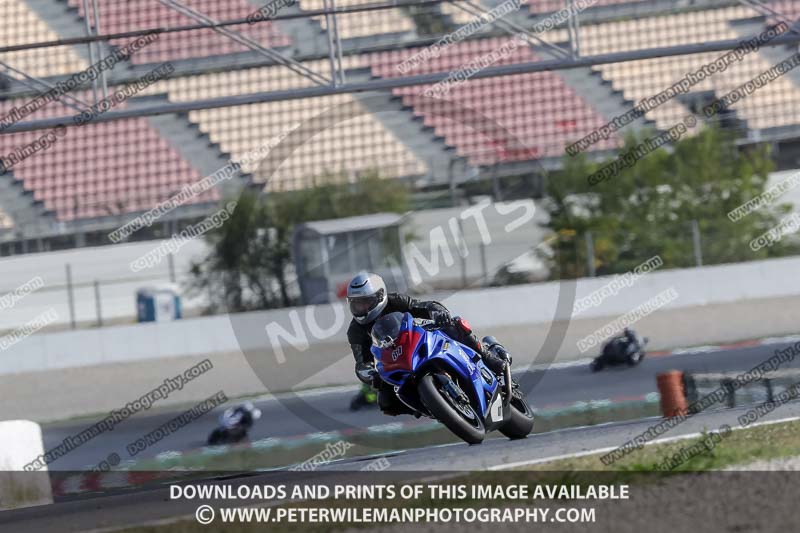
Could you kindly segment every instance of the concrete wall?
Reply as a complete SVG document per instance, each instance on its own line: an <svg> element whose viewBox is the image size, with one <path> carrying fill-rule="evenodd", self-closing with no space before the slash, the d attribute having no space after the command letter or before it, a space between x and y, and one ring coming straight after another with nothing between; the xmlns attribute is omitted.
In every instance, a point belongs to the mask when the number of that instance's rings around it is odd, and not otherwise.
<svg viewBox="0 0 800 533"><path fill-rule="evenodd" d="M347 324L346 309L340 304L191 319L172 323L119 326L100 329L36 334L0 353L0 387L6 399L0 407L0 418L23 417L40 420L117 408L207 356L216 367L168 401L177 402L203 398L223 387L228 396L249 393L275 392L293 388L352 383L352 362L344 334ZM597 305L573 316L574 298L582 298L610 283L612 278L583 279L578 282L549 283L457 292L441 299L453 312L468 317L478 335L493 333L512 350L517 370L534 363L568 360L597 354L597 348L582 354L577 342L660 293L672 289L677 298L635 323L636 329L650 337L652 350L798 332L800 311L800 257L702 268L651 272ZM271 343L268 331L286 330L279 355Z"/></svg>

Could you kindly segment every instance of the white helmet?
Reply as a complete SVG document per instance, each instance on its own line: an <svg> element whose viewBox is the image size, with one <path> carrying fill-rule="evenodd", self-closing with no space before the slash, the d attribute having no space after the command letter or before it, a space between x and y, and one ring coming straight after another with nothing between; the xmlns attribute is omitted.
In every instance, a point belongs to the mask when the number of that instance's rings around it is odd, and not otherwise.
<svg viewBox="0 0 800 533"><path fill-rule="evenodd" d="M348 286L347 293L347 298L350 310L355 320L360 324L368 324L375 320L385 308L388 302L388 297L385 284L382 278L378 275L366 272L361 272L353 278Z"/></svg>
<svg viewBox="0 0 800 533"><path fill-rule="evenodd" d="M253 403L249 401L247 401L242 404L242 408L251 414L253 420L258 420L261 416L261 410L255 407Z"/></svg>

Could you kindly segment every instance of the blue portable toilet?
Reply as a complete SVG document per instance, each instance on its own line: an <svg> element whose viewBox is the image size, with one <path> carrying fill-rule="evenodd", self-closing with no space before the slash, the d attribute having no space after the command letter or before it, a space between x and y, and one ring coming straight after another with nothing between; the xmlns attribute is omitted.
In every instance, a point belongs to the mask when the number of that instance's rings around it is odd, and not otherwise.
<svg viewBox="0 0 800 533"><path fill-rule="evenodd" d="M137 314L138 322L159 322L176 320L181 318L181 299L177 287L171 284L164 284L164 285L145 287L138 290L136 294L137 302Z"/></svg>

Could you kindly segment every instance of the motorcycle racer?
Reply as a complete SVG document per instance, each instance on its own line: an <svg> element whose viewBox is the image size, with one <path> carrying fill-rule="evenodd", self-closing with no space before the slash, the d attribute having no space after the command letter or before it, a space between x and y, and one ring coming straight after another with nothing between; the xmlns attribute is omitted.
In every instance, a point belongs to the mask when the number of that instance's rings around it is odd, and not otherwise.
<svg viewBox="0 0 800 533"><path fill-rule="evenodd" d="M463 344L480 354L487 367L493 372L500 375L505 371L505 366L510 363L510 358L504 349L491 349L481 344L464 320L454 321L445 305L434 301L420 301L403 294L387 292L385 283L379 275L361 271L349 283L347 291L348 304L353 318L347 331L347 336L355 361L355 372L358 379L364 383L374 385L378 390L378 405L385 414L391 415L408 414L413 412L398 399L392 386L380 380L375 369L375 363L371 352L372 340L370 334L373 323L380 317L393 312L407 312L416 318L433 320L435 325L454 340Z"/></svg>
<svg viewBox="0 0 800 533"><path fill-rule="evenodd" d="M247 401L242 404L233 408L226 409L220 416L220 425L226 429L230 429L239 426L248 429L253 425L254 421L259 419L261 415L261 411L253 405L251 401Z"/></svg>
<svg viewBox="0 0 800 533"><path fill-rule="evenodd" d="M613 338L604 346L603 351L604 355L607 355L623 357L629 353L629 352L639 350L644 344L642 339L633 329L626 327L623 332Z"/></svg>

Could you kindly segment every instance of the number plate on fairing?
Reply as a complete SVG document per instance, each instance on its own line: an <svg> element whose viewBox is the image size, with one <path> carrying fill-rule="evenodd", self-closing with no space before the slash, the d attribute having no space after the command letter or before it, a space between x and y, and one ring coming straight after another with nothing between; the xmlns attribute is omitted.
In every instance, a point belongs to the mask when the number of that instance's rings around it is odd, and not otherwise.
<svg viewBox="0 0 800 533"><path fill-rule="evenodd" d="M490 414L490 417L493 422L497 422L503 420L503 408L501 395L498 394L494 401L491 405L489 410Z"/></svg>

